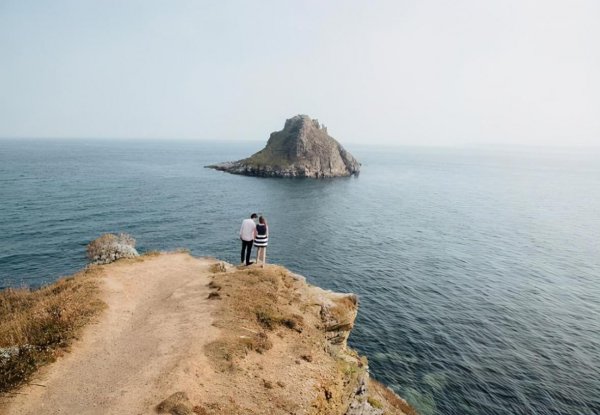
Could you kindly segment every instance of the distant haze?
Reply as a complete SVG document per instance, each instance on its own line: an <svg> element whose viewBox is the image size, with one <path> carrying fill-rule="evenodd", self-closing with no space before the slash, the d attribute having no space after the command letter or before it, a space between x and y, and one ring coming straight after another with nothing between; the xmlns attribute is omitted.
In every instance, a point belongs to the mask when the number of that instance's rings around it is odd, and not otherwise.
<svg viewBox="0 0 600 415"><path fill-rule="evenodd" d="M343 143L421 144L426 145L503 144L588 146L600 144L600 0L429 1L425 0L359 1L110 1L60 0L46 1L0 0L0 137L137 138L168 138L238 140L266 140L270 132L281 129L285 119L302 112L318 119Z"/></svg>

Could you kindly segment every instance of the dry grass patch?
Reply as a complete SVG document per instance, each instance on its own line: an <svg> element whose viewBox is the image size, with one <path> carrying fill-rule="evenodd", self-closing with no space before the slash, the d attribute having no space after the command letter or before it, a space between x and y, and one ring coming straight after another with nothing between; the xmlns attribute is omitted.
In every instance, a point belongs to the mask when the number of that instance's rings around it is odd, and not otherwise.
<svg viewBox="0 0 600 415"><path fill-rule="evenodd" d="M358 300L356 296L327 293L297 280L284 268L271 265L263 269L253 267L212 274L212 280L208 285L212 292L220 294L220 300L214 323L221 329L220 338L206 346L205 351L213 367L219 374L219 381L237 391L234 395L225 396L213 388L210 397L221 405L221 412L213 412L205 402L203 406L208 414L219 413L239 414L260 413L267 407L272 414L302 413L312 415L329 415L346 413L351 398L366 375L368 363L353 350L342 347L355 318ZM361 399L391 415L417 415L410 406L386 388L382 386ZM287 381L292 381L293 387L286 387Z"/></svg>
<svg viewBox="0 0 600 415"><path fill-rule="evenodd" d="M208 287L220 294L219 308L215 315L215 325L221 329L221 337L207 346L205 351L214 369L222 376L221 381L238 391L231 402L220 398L224 413L238 414L245 413L260 413L266 404L273 414L303 413L315 415L320 414L337 414L346 412L349 397L357 385L359 375L367 369L349 361L340 360L328 351L328 333L324 330L319 299L322 293L295 279L288 271L281 267L270 265L263 269L253 267L212 274L212 280ZM329 309L335 309L332 313L347 320L355 315L356 298L345 299L341 296L334 299ZM293 387L285 387L288 380L293 380ZM243 410L234 405L244 405ZM217 399L218 394L213 394L213 399Z"/></svg>
<svg viewBox="0 0 600 415"><path fill-rule="evenodd" d="M372 397L368 397L367 400L370 405L374 408L379 409L383 409L383 404L378 400Z"/></svg>
<svg viewBox="0 0 600 415"><path fill-rule="evenodd" d="M282 300L290 297L292 293L291 283L286 279L291 279L283 269L275 266L271 266L264 269L248 269L225 273L216 273L208 286L227 300L223 306L219 318L222 327L236 330L239 324L252 332L272 331L280 327L288 328L300 332L304 322L302 316L287 309L287 302Z"/></svg>
<svg viewBox="0 0 600 415"><path fill-rule="evenodd" d="M219 273L226 272L226 267L224 263L222 262L217 262L219 263L212 264L209 269L211 273Z"/></svg>
<svg viewBox="0 0 600 415"><path fill-rule="evenodd" d="M212 291L220 294L219 308L215 316L215 323L221 330L220 338L206 346L205 351L214 369L228 378L227 383L237 384L240 390L244 390L245 399L237 395L232 402L219 401L228 408L226 413L254 413L253 410L236 410L234 405L255 405L262 406L267 401L272 408L280 408L282 413L294 412L299 408L296 399L289 398L298 391L286 389L285 396L281 396L282 386L287 372L275 368L274 365L286 364L285 358L276 356L288 347L291 352L289 365L300 356L293 351L296 345L308 340L318 342L317 329L312 325L315 335L311 337L300 337L299 333L306 328L307 323L296 308L289 305L289 300L295 293L294 281L285 269L272 265L262 269L248 268L213 274L209 287ZM318 320L318 314L314 313L314 318ZM306 346L309 350L314 346Z"/></svg>
<svg viewBox="0 0 600 415"><path fill-rule="evenodd" d="M81 328L106 305L98 298L98 281L96 277L101 271L93 266L71 277L64 278L50 285L36 290L22 289L6 289L0 293L0 393L6 393L27 381L38 367L54 360L77 336Z"/></svg>

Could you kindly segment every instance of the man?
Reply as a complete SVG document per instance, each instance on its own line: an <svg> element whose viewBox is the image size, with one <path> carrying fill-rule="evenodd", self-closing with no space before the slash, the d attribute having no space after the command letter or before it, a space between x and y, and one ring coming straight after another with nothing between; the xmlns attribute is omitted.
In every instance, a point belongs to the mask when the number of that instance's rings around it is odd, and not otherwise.
<svg viewBox="0 0 600 415"><path fill-rule="evenodd" d="M242 266L244 263L244 258L246 266L251 265L250 259L253 243L255 230L256 228L255 220L257 217L257 213L252 213L250 219L243 220L241 227L239 236L242 242L241 256L241 260Z"/></svg>

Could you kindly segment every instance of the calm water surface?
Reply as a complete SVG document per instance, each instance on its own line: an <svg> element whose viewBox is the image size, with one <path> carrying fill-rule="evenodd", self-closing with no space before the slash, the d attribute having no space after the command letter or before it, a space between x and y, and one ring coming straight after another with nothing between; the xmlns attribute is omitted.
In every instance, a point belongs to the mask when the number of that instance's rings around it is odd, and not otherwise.
<svg viewBox="0 0 600 415"><path fill-rule="evenodd" d="M239 260L237 233L242 219L254 210L266 214L271 228L269 259L307 276L310 282L335 290L359 293L361 301L359 319L349 342L369 357L373 375L405 397L424 414L600 414L600 157L598 152L517 150L348 148L364 163L361 177L335 180L279 180L235 176L202 168L205 164L241 158L260 148L262 144L222 144L218 143L0 140L0 286L40 285L82 268L86 243L104 232L129 232L137 238L139 251L188 247L197 255L212 255L234 263Z"/></svg>

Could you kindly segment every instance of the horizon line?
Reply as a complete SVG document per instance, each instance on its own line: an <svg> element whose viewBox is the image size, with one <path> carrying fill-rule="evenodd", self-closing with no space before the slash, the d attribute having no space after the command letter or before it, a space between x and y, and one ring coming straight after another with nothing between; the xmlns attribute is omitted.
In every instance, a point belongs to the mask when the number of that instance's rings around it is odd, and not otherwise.
<svg viewBox="0 0 600 415"><path fill-rule="evenodd" d="M495 142L487 143L466 142L460 143L399 143L379 141L372 141L369 143L358 141L345 141L342 145L346 144L365 146L375 145L379 146L396 147L433 147L456 148L497 148L501 147L510 148L545 148L568 149L596 149L600 150L600 144L540 144L530 143L526 144L516 143L499 143ZM67 136L65 137L52 136L0 136L0 141L17 140L44 140L53 141L64 140L69 141L73 140L92 141L174 141L201 142L210 142L218 141L236 143L248 143L265 142L269 139L216 138L180 137L97 137L90 136L80 137Z"/></svg>

